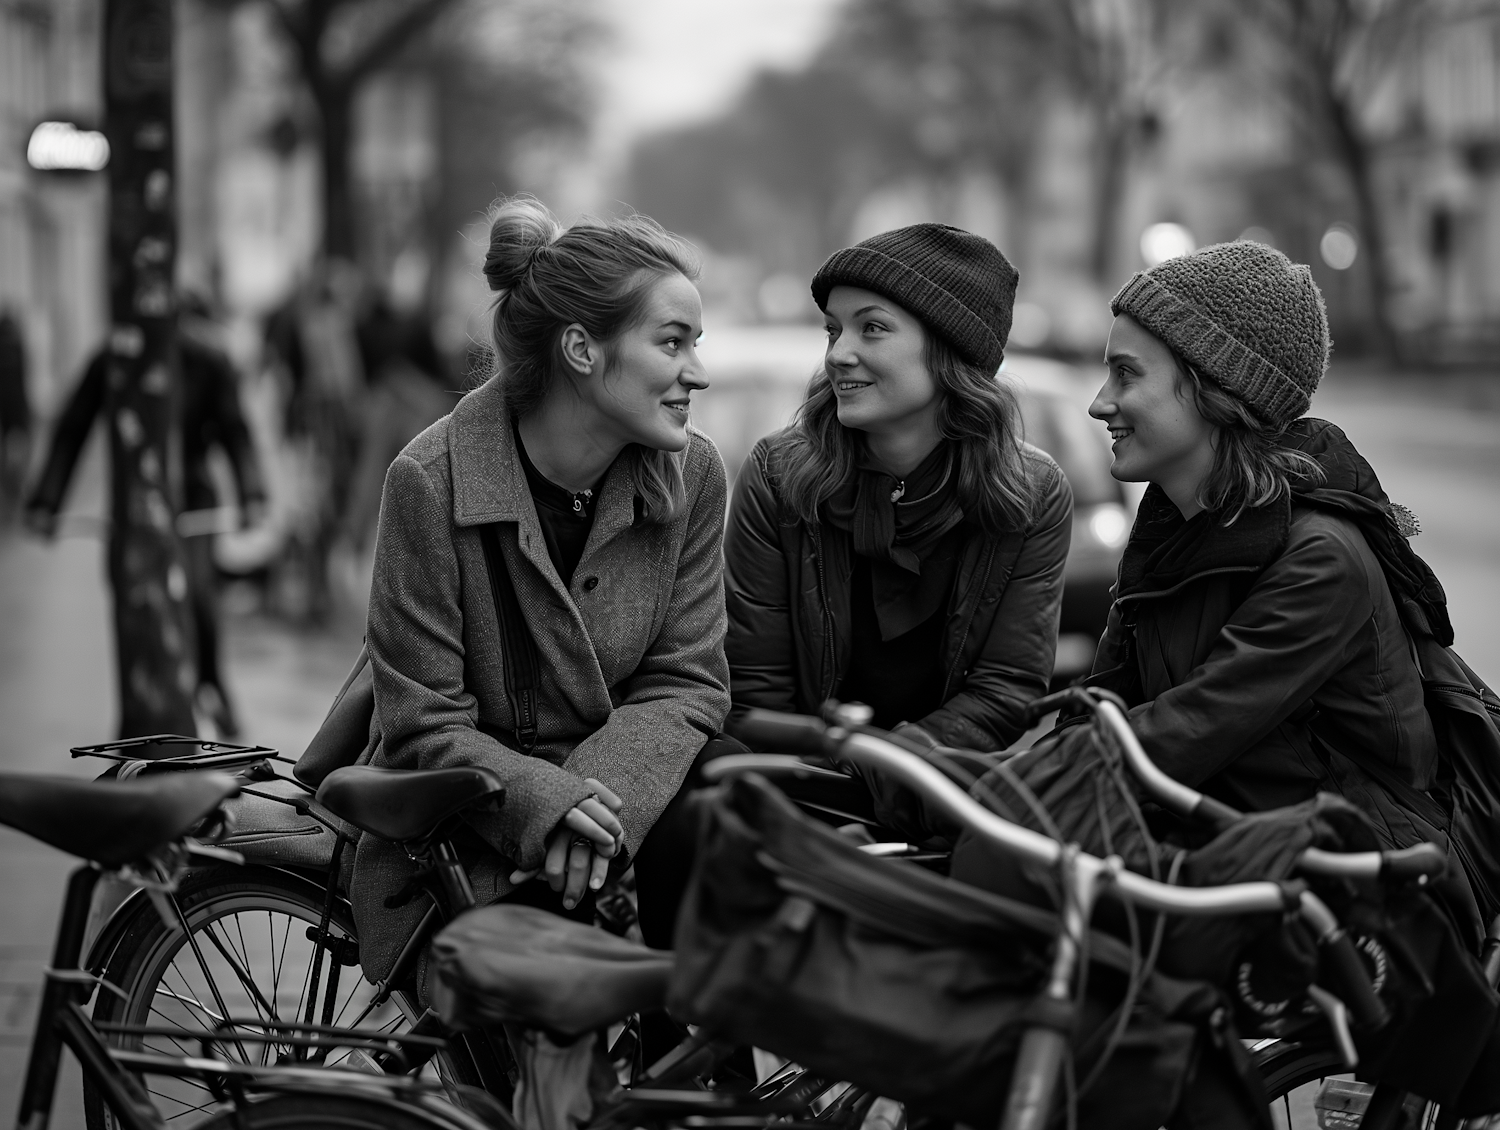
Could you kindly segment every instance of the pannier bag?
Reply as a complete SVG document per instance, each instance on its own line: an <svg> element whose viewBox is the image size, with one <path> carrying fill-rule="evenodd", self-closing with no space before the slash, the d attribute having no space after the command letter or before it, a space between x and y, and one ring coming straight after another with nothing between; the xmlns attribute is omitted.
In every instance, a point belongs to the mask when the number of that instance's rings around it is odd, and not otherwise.
<svg viewBox="0 0 1500 1130"><path fill-rule="evenodd" d="M1500 1002L1448 915L1425 888L1320 881L1310 883L1356 938L1392 1020L1378 1032L1355 1029L1363 1077L1399 1086L1465 1113L1486 1113L1483 1081L1500 1076L1500 1039L1495 1035ZM1225 989L1236 1006L1237 1022L1246 1035L1322 1038L1327 1024L1305 995L1318 976L1318 949L1299 919L1262 916L1168 917L1158 966L1167 976L1211 982ZM1030 800L1046 812L1050 831L1096 855L1119 854L1131 869L1148 874L1153 863L1163 872L1181 849L1152 842L1119 787L1121 768L1090 726L1078 726L1059 732L982 780L974 789L1015 822L1044 831ZM1374 851L1383 847L1371 818L1340 796L1323 794L1296 806L1248 815L1207 843L1182 854L1177 880L1187 887L1292 878L1298 857L1308 846L1334 851ZM1025 867L967 832L959 837L951 869L954 878L1002 896L1051 905L1057 898L1050 876ZM1105 900L1095 912L1094 923L1118 935L1126 928L1116 904Z"/></svg>
<svg viewBox="0 0 1500 1130"><path fill-rule="evenodd" d="M1151 974L1143 980L1122 1039L1109 1039L1132 959L1125 944L1095 931L1090 934L1089 992L1074 1021L1048 1015L1038 1002L1057 925L1054 914L951 882L911 864L868 856L839 834L808 819L764 779L748 774L724 788L699 793L700 837L695 867L679 917L668 1007L676 1016L737 1042L767 1049L830 1078L846 1080L907 1104L913 1114L955 1118L973 1126L995 1124L1005 1103L1020 1034L1034 1023L1064 1024L1074 1035L1076 1079L1093 1075L1108 1044L1111 1053L1077 1107L1080 1125L1111 1130L1155 1130L1172 1119L1195 1075L1218 1086L1215 1105L1238 1108L1243 1116L1222 1125L1264 1126L1266 1103L1215 988Z"/></svg>

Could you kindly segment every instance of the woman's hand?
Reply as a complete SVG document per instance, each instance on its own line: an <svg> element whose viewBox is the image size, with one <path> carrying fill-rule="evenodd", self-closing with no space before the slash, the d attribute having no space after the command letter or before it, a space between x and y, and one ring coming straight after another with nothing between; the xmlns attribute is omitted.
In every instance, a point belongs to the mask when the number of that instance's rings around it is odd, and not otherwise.
<svg viewBox="0 0 1500 1130"><path fill-rule="evenodd" d="M540 871L514 871L510 877L511 883L518 884L544 873L553 890L563 892L564 907L571 909L577 905L585 889L598 890L606 878L610 859L617 855L623 839L623 829L616 815L623 805L620 798L595 778L585 780L593 794L568 811L548 838L545 862Z"/></svg>

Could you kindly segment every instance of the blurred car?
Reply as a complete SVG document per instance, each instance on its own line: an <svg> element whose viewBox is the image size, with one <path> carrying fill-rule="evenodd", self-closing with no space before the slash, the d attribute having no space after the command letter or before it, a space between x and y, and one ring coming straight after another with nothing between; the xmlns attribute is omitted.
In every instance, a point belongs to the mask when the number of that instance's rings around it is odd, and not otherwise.
<svg viewBox="0 0 1500 1130"><path fill-rule="evenodd" d="M1071 482L1075 500L1072 546L1066 568L1062 618L1053 685L1064 685L1089 671L1110 604L1109 590L1133 519L1130 495L1108 474L1111 460L1106 429L1087 415L1086 407L1102 378L1044 358L1019 354L1007 359L1002 371L1018 395L1026 438L1055 458ZM821 326L813 324L711 327L698 350L707 370L711 387L693 397L692 422L716 441L732 482L757 439L786 425L802 400L809 381L820 366L827 339Z"/></svg>
<svg viewBox="0 0 1500 1130"><path fill-rule="evenodd" d="M1053 686L1066 685L1090 670L1111 603L1110 591L1133 519L1130 496L1108 471L1112 460L1105 427L1088 416L1086 406L1096 383L1062 363L1018 354L1007 358L1001 374L1009 377L1018 397L1026 439L1056 459L1072 486L1075 505L1071 547L1065 571L1065 585Z"/></svg>

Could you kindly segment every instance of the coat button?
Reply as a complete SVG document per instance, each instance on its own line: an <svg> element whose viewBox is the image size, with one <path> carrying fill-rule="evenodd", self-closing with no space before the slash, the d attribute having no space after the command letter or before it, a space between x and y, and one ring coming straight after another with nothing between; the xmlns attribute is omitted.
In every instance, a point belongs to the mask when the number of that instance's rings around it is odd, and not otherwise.
<svg viewBox="0 0 1500 1130"><path fill-rule="evenodd" d="M585 591L592 591L598 587L599 579L597 576L588 576L583 582L582 586Z"/></svg>

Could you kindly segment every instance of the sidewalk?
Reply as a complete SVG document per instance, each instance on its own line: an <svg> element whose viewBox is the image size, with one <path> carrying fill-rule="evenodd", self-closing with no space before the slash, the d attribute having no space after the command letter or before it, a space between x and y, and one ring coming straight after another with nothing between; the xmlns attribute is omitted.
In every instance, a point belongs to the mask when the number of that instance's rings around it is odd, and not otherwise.
<svg viewBox="0 0 1500 1130"><path fill-rule="evenodd" d="M83 468L67 513L80 516L64 527L78 532L46 544L12 527L0 529L0 625L0 771L94 777L104 764L69 759L68 747L113 739L116 723L113 646L101 540L89 534L103 510L103 469L97 440ZM350 624L325 633L302 633L265 618L245 617L225 622L225 668L246 740L269 745L297 757L317 728L361 645L358 627ZM14 1116L42 971L48 960L65 878L75 861L7 829L0 829L0 1052L0 1120ZM80 1075L67 1055L52 1124L55 1130L83 1130Z"/></svg>

